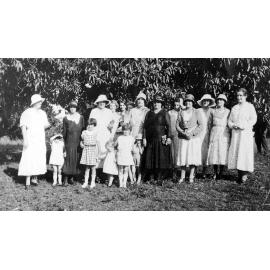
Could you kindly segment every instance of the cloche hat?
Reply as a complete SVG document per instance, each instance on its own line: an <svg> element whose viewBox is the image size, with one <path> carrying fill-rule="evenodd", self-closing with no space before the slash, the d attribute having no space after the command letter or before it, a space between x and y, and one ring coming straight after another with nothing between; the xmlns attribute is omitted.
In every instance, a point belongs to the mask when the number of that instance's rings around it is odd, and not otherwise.
<svg viewBox="0 0 270 270"><path fill-rule="evenodd" d="M223 99L226 103L227 102L227 98L225 94L219 94L219 97L218 95L217 100L219 99Z"/></svg>
<svg viewBox="0 0 270 270"><path fill-rule="evenodd" d="M106 102L108 104L111 102L108 100L106 95L99 95L95 102L93 103L96 105L100 102Z"/></svg>
<svg viewBox="0 0 270 270"><path fill-rule="evenodd" d="M78 103L75 101L71 101L69 104L69 108L73 107L76 108L78 107Z"/></svg>
<svg viewBox="0 0 270 270"><path fill-rule="evenodd" d="M31 101L31 105L29 106L32 106L37 103L40 102L44 102L45 99L41 97L42 96L38 94L34 94L33 96L32 94Z"/></svg>
<svg viewBox="0 0 270 270"><path fill-rule="evenodd" d="M193 101L191 102L195 103L195 99L193 95L191 94L187 94L184 99L184 103L187 101Z"/></svg>
<svg viewBox="0 0 270 270"><path fill-rule="evenodd" d="M201 107L202 105L202 101L205 100L209 100L210 102L209 108L210 107L212 107L216 105L215 102L214 98L211 98L213 97L209 94L204 94L201 99L197 102Z"/></svg>
<svg viewBox="0 0 270 270"><path fill-rule="evenodd" d="M160 95L156 95L153 100L153 103L158 102L162 104L164 104L164 100Z"/></svg>
<svg viewBox="0 0 270 270"><path fill-rule="evenodd" d="M137 97L136 96L135 102L139 99L144 99L146 102L146 95L142 92L140 92Z"/></svg>

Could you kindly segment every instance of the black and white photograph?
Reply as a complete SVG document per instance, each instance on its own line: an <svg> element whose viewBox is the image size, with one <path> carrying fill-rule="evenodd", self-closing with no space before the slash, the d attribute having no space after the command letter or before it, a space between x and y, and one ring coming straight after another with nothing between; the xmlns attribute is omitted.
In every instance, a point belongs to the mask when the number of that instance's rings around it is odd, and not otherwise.
<svg viewBox="0 0 270 270"><path fill-rule="evenodd" d="M265 0L254 1L174 0L138 0L134 1L116 0L39 1L29 0L21 1L13 0L0 2L1 17L0 66L0 241L1 269L9 270L18 269L36 270L61 269L112 269L123 270L154 269L219 270L236 269L269 269L270 186L270 69L269 6Z"/></svg>
<svg viewBox="0 0 270 270"><path fill-rule="evenodd" d="M203 59L149 58L2 58L0 62L1 78L1 191L3 199L0 210L62 211L67 210L153 210L164 211L178 210L269 210L269 175L270 79L270 58L207 58Z"/></svg>

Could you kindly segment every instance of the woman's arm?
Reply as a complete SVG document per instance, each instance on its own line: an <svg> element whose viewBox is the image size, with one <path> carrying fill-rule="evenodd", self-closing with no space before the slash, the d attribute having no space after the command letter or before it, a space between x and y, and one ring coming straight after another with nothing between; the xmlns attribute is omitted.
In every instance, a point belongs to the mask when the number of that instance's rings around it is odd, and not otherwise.
<svg viewBox="0 0 270 270"><path fill-rule="evenodd" d="M28 141L27 134L27 130L26 126L22 126L21 128L23 137L23 145L26 149L28 146Z"/></svg>

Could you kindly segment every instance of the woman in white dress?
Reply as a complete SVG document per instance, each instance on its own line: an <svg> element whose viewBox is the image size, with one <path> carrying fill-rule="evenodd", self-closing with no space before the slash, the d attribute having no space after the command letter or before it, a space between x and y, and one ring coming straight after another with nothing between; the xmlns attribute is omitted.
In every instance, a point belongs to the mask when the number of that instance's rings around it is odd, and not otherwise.
<svg viewBox="0 0 270 270"><path fill-rule="evenodd" d="M211 129L209 147L207 161L207 165L214 165L214 173L213 180L221 179L224 170L224 166L226 166L228 162L228 152L230 140L230 131L228 127L228 119L230 112L230 110L224 107L225 102L227 102L227 98L224 94L220 94L217 98L217 106L210 114L210 121L209 119Z"/></svg>
<svg viewBox="0 0 270 270"><path fill-rule="evenodd" d="M29 189L31 183L37 186L37 175L41 175L46 173L47 169L46 164L46 152L45 133L45 129L49 127L49 124L46 113L40 108L44 100L39 94L36 94L31 97L31 103L30 108L26 109L22 114L20 120L20 126L22 131L23 139L23 150L22 155L19 166L18 175L26 177L26 189ZM31 176L35 176L34 177L31 182Z"/></svg>
<svg viewBox="0 0 270 270"><path fill-rule="evenodd" d="M215 106L215 101L211 96L210 94L206 94L197 102L201 108L198 109L198 111L201 116L201 118L203 122L203 130L200 136L201 140L201 154L203 170L202 171L202 178L204 179L206 178L207 160L208 150L209 146L210 132L210 125L209 120L212 109L211 107Z"/></svg>
<svg viewBox="0 0 270 270"><path fill-rule="evenodd" d="M172 155L173 169L173 178L177 177L176 176L176 169L177 165L176 164L179 146L179 141L178 134L176 128L176 123L178 116L179 112L184 108L183 104L183 100L182 98L178 98L177 100L176 98L173 104L173 109L169 111L168 112L168 113L170 117L170 121L172 137L171 151Z"/></svg>
<svg viewBox="0 0 270 270"><path fill-rule="evenodd" d="M195 172L195 167L201 165L201 146L200 135L203 129L203 123L200 115L197 110L192 107L195 101L194 96L189 94L185 97L184 104L187 109L180 111L176 124L176 128L178 132L179 139L179 146L177 160L177 166L181 166L181 177L178 183L182 183L185 179L186 173L186 168L190 166L190 174L189 179L190 183L194 182Z"/></svg>
<svg viewBox="0 0 270 270"><path fill-rule="evenodd" d="M107 99L106 95L99 95L95 102L96 108L93 109L90 114L90 118L95 118L97 122L96 131L97 129L97 140L99 144L100 148L100 157L102 157L99 161L97 165L97 168L103 168L103 166L104 160L106 156L107 150L105 146L108 141L112 138L114 137L114 133L110 133L113 129L114 119L112 111L105 106L111 102Z"/></svg>
<svg viewBox="0 0 270 270"><path fill-rule="evenodd" d="M257 115L254 106L250 103L246 101L247 97L247 90L243 88L238 90L237 95L238 104L233 107L230 114L228 122L229 127L232 129L232 136L229 150L228 159L228 169L238 169L238 178L237 182L241 183L246 181L248 173L254 172L254 142L253 138L254 132L252 131L255 124L257 120Z"/></svg>

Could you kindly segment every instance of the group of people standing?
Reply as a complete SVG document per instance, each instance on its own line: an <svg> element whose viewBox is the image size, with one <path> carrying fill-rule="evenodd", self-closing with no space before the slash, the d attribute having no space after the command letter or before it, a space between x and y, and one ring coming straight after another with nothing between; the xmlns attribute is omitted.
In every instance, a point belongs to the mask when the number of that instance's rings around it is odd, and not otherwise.
<svg viewBox="0 0 270 270"><path fill-rule="evenodd" d="M77 102L71 102L69 106L69 113L63 120L63 134L55 134L51 139L51 152L50 163L53 167L53 186L72 184L75 178L79 173L79 165L83 165L85 169L83 188L88 187L91 172L90 188L95 188L96 170L101 169L108 177L108 186L112 185L116 175L118 175L119 186L125 188L129 176L131 183L141 184L142 174L144 182L150 179L161 181L167 176L169 171L173 170L174 177L177 177L177 170L182 170L178 183L186 181L186 172L189 167L189 182L194 182L197 167L202 165L202 178L206 178L207 166L214 166L213 180L222 179L225 166L238 170L238 183L246 182L248 174L254 171L253 133L253 127L256 122L257 116L254 106L246 100L247 96L247 90L242 88L237 91L237 104L230 110L225 107L228 98L222 93L215 99L209 94L205 94L197 103L201 108L195 109L196 102L193 95L187 94L184 99L180 98L175 100L171 111L166 111L164 107L164 100L160 95L155 95L151 109L146 107L146 95L142 92L136 97L134 105L107 99L106 95L100 95L94 103L95 107L90 114L86 124L84 119L77 111ZM19 175L26 176L26 188L28 189L31 183L37 184L36 175L46 173L46 155L45 130L49 125L45 112L40 109L44 100L40 95L34 94L31 99L31 106L21 116L20 125L22 129L24 144L22 156L19 168ZM64 176L62 183L62 172Z"/></svg>

